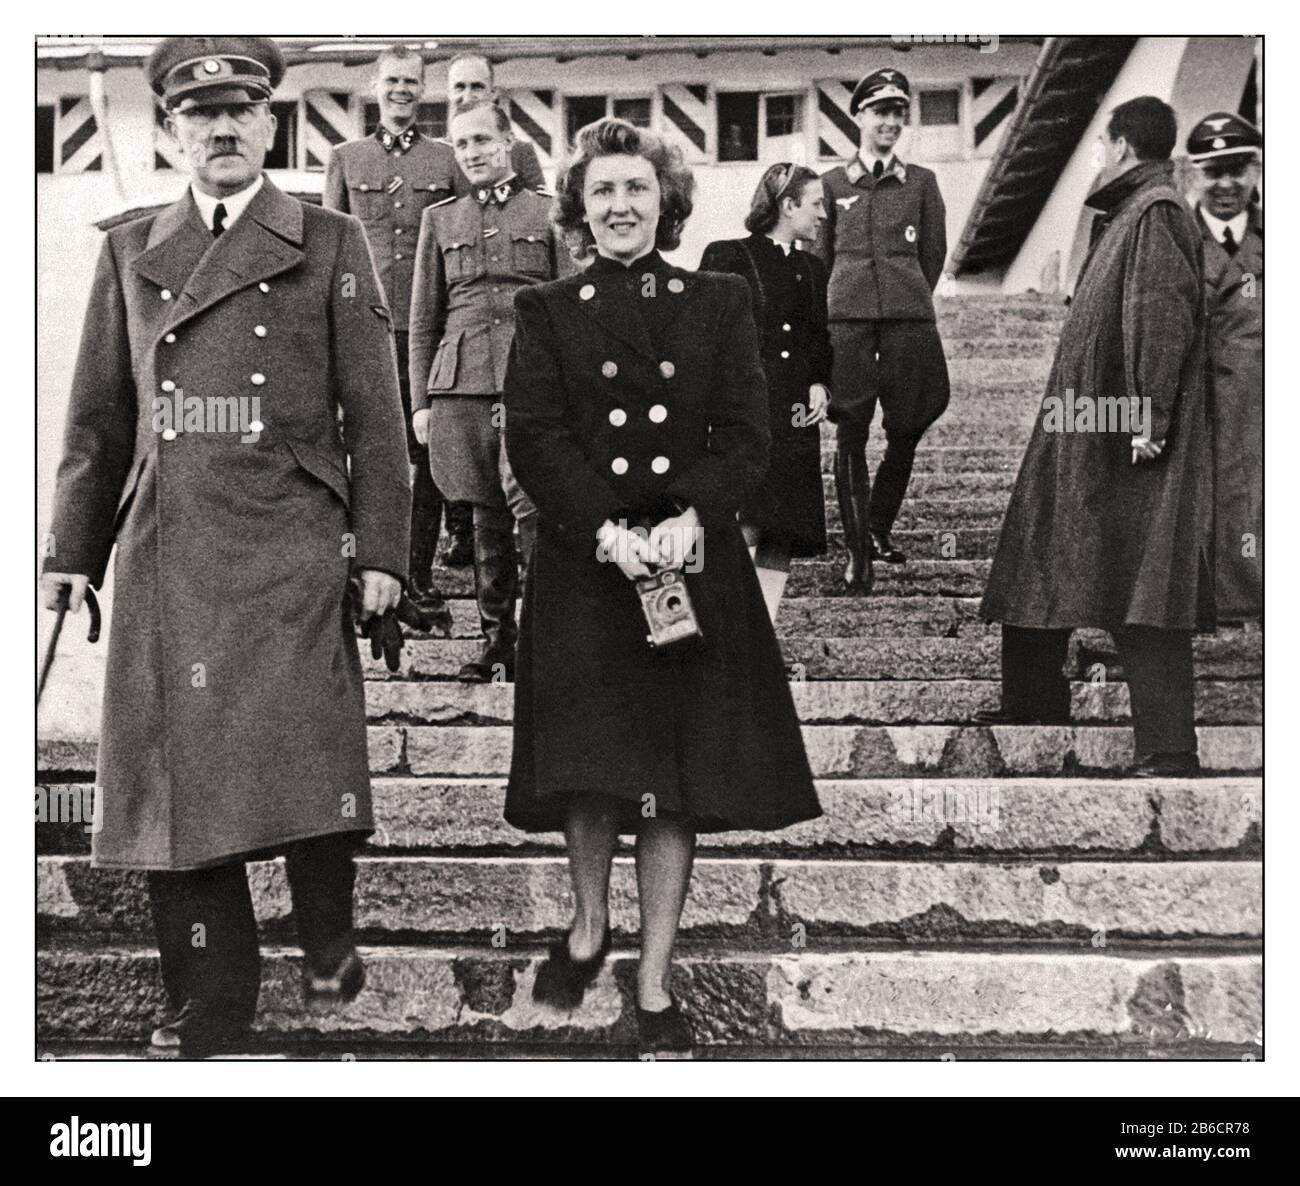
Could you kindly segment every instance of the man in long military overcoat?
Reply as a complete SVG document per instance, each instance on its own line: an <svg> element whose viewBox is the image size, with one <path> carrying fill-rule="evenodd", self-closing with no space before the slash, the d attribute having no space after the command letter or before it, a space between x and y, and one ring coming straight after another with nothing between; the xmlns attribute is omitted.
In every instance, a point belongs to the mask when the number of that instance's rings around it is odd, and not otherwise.
<svg viewBox="0 0 1300 1186"><path fill-rule="evenodd" d="M1264 262L1263 215L1255 199L1261 176L1262 135L1250 122L1230 112L1215 112L1200 121L1188 136L1187 149L1193 168L1193 194L1205 253L1209 403L1213 428L1216 591L1216 611L1220 621L1239 622L1263 617L1263 364Z"/></svg>
<svg viewBox="0 0 1300 1186"><path fill-rule="evenodd" d="M426 451L410 429L410 395L407 381L409 350L408 318L420 219L425 208L454 194L458 172L450 146L423 134L417 125L420 100L424 92L425 66L422 58L403 45L393 45L377 59L373 87L379 110L379 124L373 135L339 144L331 151L322 200L323 206L355 215L362 221L394 321L402 399L407 427L409 457L415 468L411 525L410 579L413 593L436 606L441 600L433 586L431 573L444 512L444 500L427 465ZM449 540L446 558L463 564L470 561L471 512L467 504L447 503L445 509Z"/></svg>
<svg viewBox="0 0 1300 1186"><path fill-rule="evenodd" d="M154 1049L195 1057L231 1046L250 1026L259 993L259 940L244 865L250 855L283 852L304 959L304 992L309 1005L332 1005L355 997L365 979L352 933L353 852L372 825L362 676L348 597L350 580L361 585L364 617L396 605L405 575L410 499L390 316L358 221L286 197L261 171L276 126L267 101L286 67L272 40L246 37L178 37L159 43L146 71L193 173L192 185L178 203L110 231L99 257L74 378L42 585L47 606L68 593L75 609L88 583L99 586L116 543L115 596L97 774L100 826L92 841L95 867L145 870L171 1017L153 1033Z"/></svg>
<svg viewBox="0 0 1300 1186"><path fill-rule="evenodd" d="M1173 185L1171 154L1177 138L1176 116L1167 103L1142 96L1115 107L1106 126L1106 149L1119 174L1087 200L1096 213L1091 243L1058 345L1041 409L1007 510L981 614L1002 624L1002 707L976 716L991 724L1067 723L1071 688L1062 670L1072 627L1100 627L1113 633L1119 646L1131 697L1137 776L1180 776L1198 770L1193 704L1193 630L1213 624L1212 571L1207 545L1212 480L1204 392L1204 307L1201 240L1186 204Z"/></svg>
<svg viewBox="0 0 1300 1186"><path fill-rule="evenodd" d="M512 477L501 446L504 409L501 398L514 325L513 295L519 288L555 278L568 258L550 223L550 198L522 186L510 166L508 121L497 104L477 99L456 109L450 128L457 157L476 187L471 195L432 205L422 218L411 310L410 379L416 436L429 444L429 462L439 486L451 497L474 504L475 593L485 641L480 655L463 666L458 677L466 683L513 677L518 573L514 544L514 523L517 518L526 565L535 535L536 509Z"/></svg>

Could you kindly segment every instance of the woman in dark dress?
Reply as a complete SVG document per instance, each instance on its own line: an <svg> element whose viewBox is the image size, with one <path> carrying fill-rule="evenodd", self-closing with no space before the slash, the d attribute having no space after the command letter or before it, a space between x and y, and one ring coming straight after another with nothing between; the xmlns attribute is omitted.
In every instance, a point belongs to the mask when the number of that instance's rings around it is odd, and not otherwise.
<svg viewBox="0 0 1300 1186"><path fill-rule="evenodd" d="M767 383L772 450L766 480L741 511L741 521L771 618L775 622L792 556L817 556L827 551L819 425L826 417L832 356L827 321L827 274L821 259L799 249L799 241L814 241L826 216L821 182L813 170L785 162L771 166L761 179L745 221L748 238L716 241L706 248L699 270L735 273L749 283Z"/></svg>
<svg viewBox="0 0 1300 1186"><path fill-rule="evenodd" d="M576 907L571 931L552 946L534 984L535 998L566 1009L578 1006L609 951L608 895L611 860L620 834L634 832L642 937L636 1009L643 1050L689 1049L692 1035L670 992L671 957L699 831L780 828L821 814L782 659L736 516L762 481L770 441L765 387L747 286L737 278L689 272L666 263L657 250L675 248L691 208L692 179L676 151L652 134L616 119L583 128L574 155L559 175L556 220L593 264L581 275L520 290L515 298L516 330L505 382L506 444L515 475L539 509L538 542L523 605L515 685L514 748L504 816L517 828L566 834ZM681 568L701 637L654 648L634 581L653 569Z"/></svg>

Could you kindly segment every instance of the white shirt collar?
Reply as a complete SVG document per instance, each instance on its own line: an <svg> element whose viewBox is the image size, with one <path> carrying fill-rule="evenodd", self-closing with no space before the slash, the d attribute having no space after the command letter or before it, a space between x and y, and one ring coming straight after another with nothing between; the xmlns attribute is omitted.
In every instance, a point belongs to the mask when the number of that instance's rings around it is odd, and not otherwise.
<svg viewBox="0 0 1300 1186"><path fill-rule="evenodd" d="M779 241L769 234L766 237L782 249L785 255L788 256L792 248L792 244Z"/></svg>
<svg viewBox="0 0 1300 1186"><path fill-rule="evenodd" d="M265 178L260 173L256 180L244 189L226 197L215 197L202 192L192 182L191 191L206 226L211 232L215 215L215 209L218 203L223 203L227 211L223 229L229 229L238 219L261 188Z"/></svg>
<svg viewBox="0 0 1300 1186"><path fill-rule="evenodd" d="M1234 241L1238 244L1242 243L1249 221L1249 208L1243 210L1231 220L1222 220L1209 213L1204 207L1200 207L1200 213L1216 242L1223 244L1225 229L1231 229Z"/></svg>

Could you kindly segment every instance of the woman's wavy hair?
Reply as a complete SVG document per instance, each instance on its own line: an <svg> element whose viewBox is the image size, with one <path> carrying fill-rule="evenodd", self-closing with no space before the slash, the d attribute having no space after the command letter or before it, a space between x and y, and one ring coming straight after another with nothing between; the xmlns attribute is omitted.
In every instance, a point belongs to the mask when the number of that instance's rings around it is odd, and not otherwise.
<svg viewBox="0 0 1300 1186"><path fill-rule="evenodd" d="M745 229L756 234L766 233L776 226L780 216L780 202L789 197L797 204L801 201L803 191L810 182L818 180L818 175L811 169L805 166L783 162L772 165L765 171L752 198L751 207L744 221Z"/></svg>
<svg viewBox="0 0 1300 1186"><path fill-rule="evenodd" d="M594 249L594 239L588 225L583 221L584 207L583 193L588 165L594 158L619 154L644 157L654 167L661 193L660 216L654 246L663 251L672 250L680 244L683 227L693 210L694 176L684 163L680 150L654 133L616 118L605 118L584 126L577 134L573 152L560 169L557 177L554 222L563 233L575 258L586 259Z"/></svg>

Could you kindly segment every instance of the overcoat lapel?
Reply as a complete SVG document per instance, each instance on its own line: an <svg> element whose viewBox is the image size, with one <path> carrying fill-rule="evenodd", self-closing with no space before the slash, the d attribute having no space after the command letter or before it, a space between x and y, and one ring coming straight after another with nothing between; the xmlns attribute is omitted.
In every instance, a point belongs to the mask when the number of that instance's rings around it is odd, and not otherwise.
<svg viewBox="0 0 1300 1186"><path fill-rule="evenodd" d="M191 194L163 212L155 222L146 250L133 264L135 271L156 283L179 292L162 332L170 331L239 290L294 268L304 260L301 205L267 180L240 219L220 237L214 239L203 222Z"/></svg>

